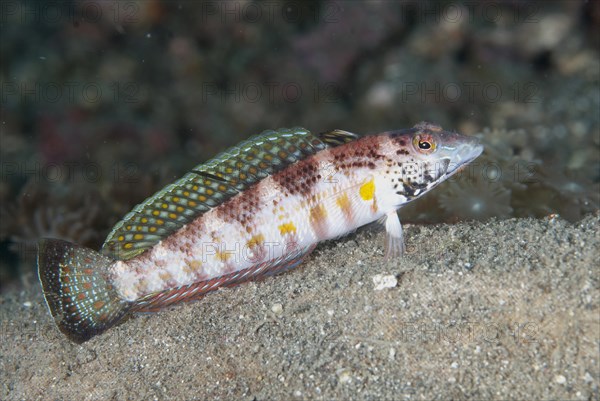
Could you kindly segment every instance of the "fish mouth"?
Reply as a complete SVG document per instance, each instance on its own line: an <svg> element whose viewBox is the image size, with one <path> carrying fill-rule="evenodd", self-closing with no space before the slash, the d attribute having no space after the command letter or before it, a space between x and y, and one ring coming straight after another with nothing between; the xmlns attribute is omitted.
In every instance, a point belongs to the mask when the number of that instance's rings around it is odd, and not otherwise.
<svg viewBox="0 0 600 401"><path fill-rule="evenodd" d="M444 159L448 161L448 166L446 170L445 177L447 178L462 170L483 152L484 148L477 138L469 138L469 141L461 144L452 149L451 156Z"/></svg>

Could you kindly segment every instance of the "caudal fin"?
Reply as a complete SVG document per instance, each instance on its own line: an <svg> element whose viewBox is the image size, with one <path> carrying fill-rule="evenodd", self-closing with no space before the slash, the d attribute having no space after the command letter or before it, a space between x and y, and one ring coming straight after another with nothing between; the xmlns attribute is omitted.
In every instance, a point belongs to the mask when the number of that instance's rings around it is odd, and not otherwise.
<svg viewBox="0 0 600 401"><path fill-rule="evenodd" d="M44 239L39 242L38 257L38 273L48 307L59 329L74 342L81 343L115 325L126 315L131 303L122 299L107 279L108 267L115 261L97 252L66 241L54 239Z"/></svg>

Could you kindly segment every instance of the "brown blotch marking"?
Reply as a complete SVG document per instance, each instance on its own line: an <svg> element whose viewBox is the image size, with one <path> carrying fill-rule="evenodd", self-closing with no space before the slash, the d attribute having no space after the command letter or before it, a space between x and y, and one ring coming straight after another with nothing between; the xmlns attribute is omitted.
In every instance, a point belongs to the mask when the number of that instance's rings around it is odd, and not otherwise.
<svg viewBox="0 0 600 401"><path fill-rule="evenodd" d="M331 149L332 163L336 171L341 171L354 168L368 168L372 169L376 168L376 162L385 159L384 155L379 154L379 150L381 146L381 136L366 136L347 144L338 146Z"/></svg>
<svg viewBox="0 0 600 401"><path fill-rule="evenodd" d="M237 221L250 233L253 226L253 219L261 205L261 197L260 190L258 185L254 185L244 191L241 196L234 196L215 208L214 211L217 217L225 221Z"/></svg>
<svg viewBox="0 0 600 401"><path fill-rule="evenodd" d="M309 157L309 158L301 160L294 165L293 167L285 169L277 173L272 176L274 181L286 190L287 194L295 195L298 194L310 194L318 180L319 172L318 164L314 157Z"/></svg>
<svg viewBox="0 0 600 401"><path fill-rule="evenodd" d="M328 231L327 222L327 212L323 204L318 204L311 208L309 213L310 223L317 236L321 238L325 237Z"/></svg>
<svg viewBox="0 0 600 401"><path fill-rule="evenodd" d="M92 275L93 273L93 269L89 268L87 268L83 270L84 274L88 275Z"/></svg>
<svg viewBox="0 0 600 401"><path fill-rule="evenodd" d="M167 282L171 280L172 279L172 275L170 273L166 272L161 272L163 273L159 273L159 277L165 282Z"/></svg>
<svg viewBox="0 0 600 401"><path fill-rule="evenodd" d="M77 300L81 301L85 299L86 297L85 293L79 293L77 296Z"/></svg>
<svg viewBox="0 0 600 401"><path fill-rule="evenodd" d="M354 213L352 205L350 200L347 194L345 193L336 198L336 203L340 208L345 218L347 223L351 223L353 221L354 217Z"/></svg>
<svg viewBox="0 0 600 401"><path fill-rule="evenodd" d="M89 282L84 282L82 285L82 287L86 290L88 290L92 288L92 284Z"/></svg>
<svg viewBox="0 0 600 401"><path fill-rule="evenodd" d="M99 310L105 305L105 302L100 300L96 301L93 304L94 309Z"/></svg>

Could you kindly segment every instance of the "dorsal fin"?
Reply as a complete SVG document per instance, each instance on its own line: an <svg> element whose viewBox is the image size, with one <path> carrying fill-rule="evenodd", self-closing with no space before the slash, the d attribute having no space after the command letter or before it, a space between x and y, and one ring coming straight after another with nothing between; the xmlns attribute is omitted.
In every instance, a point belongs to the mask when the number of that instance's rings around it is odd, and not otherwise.
<svg viewBox="0 0 600 401"><path fill-rule="evenodd" d="M293 128L266 131L220 154L203 164L197 166L178 180L164 188L137 206L120 221L116 224L103 245L103 253L120 260L127 260L140 254L207 211L217 206L262 179L329 146L335 146L349 141L350 136L331 132L325 134L315 135L303 128Z"/></svg>
<svg viewBox="0 0 600 401"><path fill-rule="evenodd" d="M324 132L318 134L318 137L325 143L329 146L333 147L344 144L350 142L359 138L358 134L351 133L347 131L336 129Z"/></svg>

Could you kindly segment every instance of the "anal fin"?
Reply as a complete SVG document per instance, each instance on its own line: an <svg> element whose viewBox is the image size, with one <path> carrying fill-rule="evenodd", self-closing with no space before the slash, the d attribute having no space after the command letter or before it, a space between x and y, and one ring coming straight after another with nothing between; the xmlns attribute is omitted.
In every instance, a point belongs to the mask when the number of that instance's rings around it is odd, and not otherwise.
<svg viewBox="0 0 600 401"><path fill-rule="evenodd" d="M247 281L255 280L284 272L293 268L300 264L314 249L316 245L311 245L277 259L258 264L242 270L237 271L207 280L173 288L162 292L150 294L136 301L132 311L139 312L152 312L180 302L196 300L204 296L209 292L216 290L221 287L231 287Z"/></svg>

